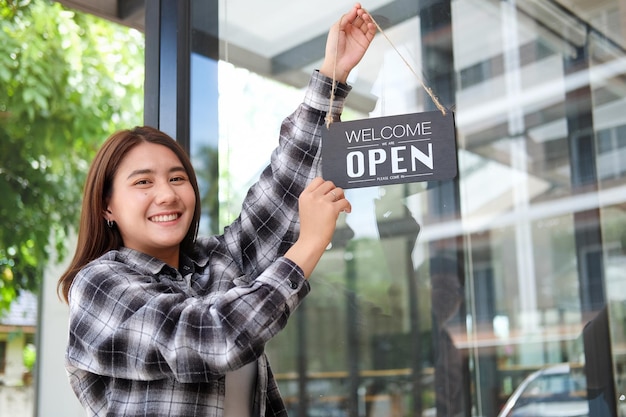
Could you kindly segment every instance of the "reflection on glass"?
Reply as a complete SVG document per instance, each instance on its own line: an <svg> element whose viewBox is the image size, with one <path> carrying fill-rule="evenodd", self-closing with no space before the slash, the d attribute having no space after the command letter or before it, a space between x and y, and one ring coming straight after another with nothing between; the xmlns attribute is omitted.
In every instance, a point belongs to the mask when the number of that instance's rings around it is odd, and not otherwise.
<svg viewBox="0 0 626 417"><path fill-rule="evenodd" d="M576 368L566 363L548 367L535 372L525 378L508 400L498 417L517 417L533 415L537 417L562 416L589 416L589 408L587 400L587 391L585 374L581 371L580 367ZM592 414L597 417L601 414Z"/></svg>

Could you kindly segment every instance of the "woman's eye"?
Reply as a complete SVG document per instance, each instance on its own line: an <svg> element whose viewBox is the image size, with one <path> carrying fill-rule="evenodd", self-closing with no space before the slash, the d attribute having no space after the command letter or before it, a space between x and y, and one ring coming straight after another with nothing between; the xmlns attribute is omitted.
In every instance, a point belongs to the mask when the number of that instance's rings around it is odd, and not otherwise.
<svg viewBox="0 0 626 417"><path fill-rule="evenodd" d="M175 177L170 180L170 181L174 182L178 182L185 181L185 178L183 177Z"/></svg>
<svg viewBox="0 0 626 417"><path fill-rule="evenodd" d="M149 183L149 181L147 180L140 180L135 182L135 185L145 185Z"/></svg>

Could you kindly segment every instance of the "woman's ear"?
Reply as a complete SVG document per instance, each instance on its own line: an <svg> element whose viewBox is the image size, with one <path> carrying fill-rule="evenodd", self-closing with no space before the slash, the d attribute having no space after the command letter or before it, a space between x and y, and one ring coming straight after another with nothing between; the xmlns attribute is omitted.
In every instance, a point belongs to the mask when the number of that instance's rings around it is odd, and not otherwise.
<svg viewBox="0 0 626 417"><path fill-rule="evenodd" d="M108 209L107 208L103 214L104 219L107 225L110 229L112 229L117 226L116 225L112 212Z"/></svg>

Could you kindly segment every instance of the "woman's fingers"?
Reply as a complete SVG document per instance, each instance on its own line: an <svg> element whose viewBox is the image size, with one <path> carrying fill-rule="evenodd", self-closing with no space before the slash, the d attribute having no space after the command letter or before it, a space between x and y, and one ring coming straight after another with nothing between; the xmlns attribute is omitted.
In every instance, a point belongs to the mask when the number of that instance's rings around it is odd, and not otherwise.
<svg viewBox="0 0 626 417"><path fill-rule="evenodd" d="M301 232L308 236L315 236L322 239L327 244L330 240L335 229L338 217L341 212L351 212L351 205L345 197L344 191L341 187L336 187L332 181L327 181L320 178L315 178L305 189L302 193L299 200L299 208Z"/></svg>
<svg viewBox="0 0 626 417"><path fill-rule="evenodd" d="M305 190L305 192L309 192L319 197L325 196L326 199L334 203L339 203L336 205L337 209L337 213L342 212L351 212L351 204L346 200L344 191L341 187L336 187L332 181L325 180L317 176L309 185Z"/></svg>

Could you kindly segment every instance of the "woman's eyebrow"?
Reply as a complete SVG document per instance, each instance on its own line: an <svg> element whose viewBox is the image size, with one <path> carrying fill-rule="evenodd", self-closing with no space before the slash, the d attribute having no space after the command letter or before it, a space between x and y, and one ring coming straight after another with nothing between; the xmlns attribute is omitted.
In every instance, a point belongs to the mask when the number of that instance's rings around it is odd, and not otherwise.
<svg viewBox="0 0 626 417"><path fill-rule="evenodd" d="M169 173L176 172L182 172L186 173L186 171L184 167L182 166L175 166L171 168L170 167Z"/></svg>
<svg viewBox="0 0 626 417"><path fill-rule="evenodd" d="M147 168L145 169L138 169L133 171L128 175L127 179L130 179L131 177L139 175L152 174L155 172L153 169ZM169 173L178 172L182 172L186 173L186 169L182 166L175 166L171 168L170 168L168 172Z"/></svg>
<svg viewBox="0 0 626 417"><path fill-rule="evenodd" d="M129 179L134 176L141 175L149 174L154 173L154 170L150 169L140 169L132 171L128 176L127 179Z"/></svg>

